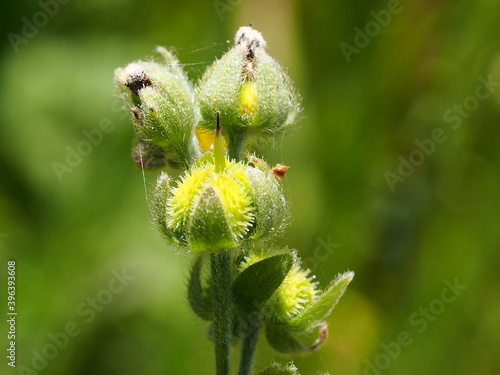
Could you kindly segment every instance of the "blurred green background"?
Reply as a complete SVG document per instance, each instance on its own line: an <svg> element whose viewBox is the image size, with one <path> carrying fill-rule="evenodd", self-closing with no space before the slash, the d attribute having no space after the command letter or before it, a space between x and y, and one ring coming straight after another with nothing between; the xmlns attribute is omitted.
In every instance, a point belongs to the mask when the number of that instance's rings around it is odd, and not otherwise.
<svg viewBox="0 0 500 375"><path fill-rule="evenodd" d="M0 246L2 311L7 311L6 277L7 259L17 260L17 369L10 372L3 354L0 373L31 374L211 374L214 370L212 346L206 337L207 324L191 314L184 296L190 257L166 246L152 227L141 171L134 166L129 155L133 133L128 114L120 112L114 96L113 70L151 54L156 44L172 48L195 81L207 65L227 50L237 28L250 22L267 38L269 53L286 65L304 101L304 117L299 128L275 142L275 149L262 151L271 162L291 165L284 184L293 211L287 235L277 242L297 249L323 285L340 272L354 269L356 277L330 319L330 339L318 353L289 357L272 352L262 336L256 365L259 369L273 358L282 362L293 360L303 374L500 374L500 231L499 168L500 78L499 2L489 0L449 1L346 1L236 0L198 1L65 0L41 2L23 0L4 3L1 14L0 107ZM65 164L68 153L104 122L113 128L83 156L58 177L53 163ZM0 337L4 355L7 347L7 323L2 318ZM112 280L123 271L127 278L118 289ZM334 250L328 257L320 247L329 240ZM428 155L418 152L417 139L428 146ZM441 128L441 143L427 141ZM467 286L452 293L449 283ZM68 323L75 336L64 339ZM148 190L156 176L146 175ZM416 167L402 166L411 158ZM405 346L396 343L403 333Z"/></svg>

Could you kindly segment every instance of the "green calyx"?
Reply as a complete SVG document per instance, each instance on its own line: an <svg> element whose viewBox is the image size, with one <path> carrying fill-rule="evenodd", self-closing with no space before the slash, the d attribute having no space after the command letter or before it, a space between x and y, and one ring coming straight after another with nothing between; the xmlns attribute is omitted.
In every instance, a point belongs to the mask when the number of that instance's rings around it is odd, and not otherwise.
<svg viewBox="0 0 500 375"><path fill-rule="evenodd" d="M305 270L300 267L300 262L295 254L292 251L293 258L293 262L282 282L269 299L265 307L264 312L267 318L272 321L284 323L290 320L306 308L307 305L314 301L318 293L317 284L314 280L314 276L311 276L309 270ZM241 266L243 270L269 257L270 255L269 251L251 252L245 259Z"/></svg>
<svg viewBox="0 0 500 375"><path fill-rule="evenodd" d="M218 167L212 155L208 155L182 176L177 186L170 189L157 189L159 196L156 196L157 201L163 202L155 212L156 220L164 233L168 233L167 238L173 242L189 247L195 252L215 252L225 248L232 248L245 239L267 237L280 231L285 218L285 202L278 179L269 171L265 172L246 163L226 160L222 167Z"/></svg>
<svg viewBox="0 0 500 375"><path fill-rule="evenodd" d="M328 285L324 291L317 291L315 298L302 308L299 312L289 319L285 321L270 321L266 323L266 334L268 341L275 350L286 353L315 351L326 341L328 334L328 327L325 321L326 317L330 315L354 276L354 272L347 272L340 275Z"/></svg>
<svg viewBox="0 0 500 375"><path fill-rule="evenodd" d="M314 276L310 276L310 271L302 268L300 259L296 256L296 252L284 249L278 251L264 247L249 252L240 264L240 275L244 274L257 266L288 255L290 259L290 264L286 265L286 273L280 278L281 282L273 290L272 294L267 296L263 305L260 310L261 318L266 328L266 336L271 346L278 351L286 353L314 351L324 343L328 334L328 328L325 320L331 313L354 276L354 272L347 272L339 276L329 284L325 290L320 290ZM259 303L248 301L249 296L244 296L243 290L253 290L253 282L246 281L247 285L242 285L241 280L238 286L239 293L235 296L246 301L244 305L256 307ZM284 267L286 257L282 261ZM277 264L274 269L280 269ZM264 286L258 288L265 290ZM277 271L273 271L273 276Z"/></svg>
<svg viewBox="0 0 500 375"><path fill-rule="evenodd" d="M157 51L163 58L163 62L143 61L135 62L115 71L115 81L121 96L132 113L138 136L146 141L154 144L171 154L173 160L178 159L186 168L200 153L199 146L195 143L194 129L199 120L199 111L196 105L192 86L180 67L176 58L162 47L158 47Z"/></svg>
<svg viewBox="0 0 500 375"><path fill-rule="evenodd" d="M211 129L215 123L215 111L220 110L221 122L230 135L233 128L261 139L264 139L288 128L296 122L300 108L300 100L286 71L271 57L265 51L266 44L260 33L250 27L242 27L237 31L234 47L224 55L211 66L207 70L197 85L196 92L202 118L201 125Z"/></svg>

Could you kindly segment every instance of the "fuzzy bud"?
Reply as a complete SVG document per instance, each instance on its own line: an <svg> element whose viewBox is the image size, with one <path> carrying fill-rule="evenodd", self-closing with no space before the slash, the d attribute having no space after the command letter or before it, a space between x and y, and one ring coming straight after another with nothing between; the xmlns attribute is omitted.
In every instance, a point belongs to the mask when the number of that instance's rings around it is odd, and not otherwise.
<svg viewBox="0 0 500 375"><path fill-rule="evenodd" d="M122 97L131 110L139 137L147 141L152 142L170 153L175 154L173 158L178 159L187 167L200 153L194 132L195 127L199 119L199 112L195 102L193 89L186 76L180 67L176 58L160 46L157 51L165 60L161 62L147 61L140 61L132 63L121 69L115 70L115 80Z"/></svg>
<svg viewBox="0 0 500 375"><path fill-rule="evenodd" d="M302 269L299 260L293 251L294 261L288 273L281 284L270 298L267 303L264 311L266 316L269 320L281 323L285 323L301 312L309 304L314 301L318 293L317 284L314 280L315 277L310 275L310 271ZM252 252L247 256L242 264L241 269L243 270L256 263L271 256L272 252L261 251L259 252Z"/></svg>
<svg viewBox="0 0 500 375"><path fill-rule="evenodd" d="M243 240L267 237L279 231L283 226L286 212L284 199L279 181L269 170L265 172L246 163L226 160L223 167L219 169L212 154L208 154L181 178L177 186L168 190L157 190L156 200L164 203L163 208L155 215L163 233L169 233L166 238L175 243L189 247L196 252L215 252L225 248L234 248Z"/></svg>
<svg viewBox="0 0 500 375"><path fill-rule="evenodd" d="M288 75L278 62L265 52L266 43L261 34L251 27L241 27L236 34L234 46L210 67L206 71L198 84L196 91L202 118L202 126L213 129L216 110L220 111L220 119L231 143L231 134L239 133L250 134L262 139L284 130L296 122L300 108L298 96Z"/></svg>

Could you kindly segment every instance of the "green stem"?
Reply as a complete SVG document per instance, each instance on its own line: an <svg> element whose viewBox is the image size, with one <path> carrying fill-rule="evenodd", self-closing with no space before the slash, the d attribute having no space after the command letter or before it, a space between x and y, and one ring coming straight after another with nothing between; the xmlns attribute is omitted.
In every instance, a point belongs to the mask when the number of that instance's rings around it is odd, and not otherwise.
<svg viewBox="0 0 500 375"><path fill-rule="evenodd" d="M245 129L237 128L229 128L228 131L228 154L229 158L237 161L241 161L243 156L243 152L245 144L247 137L247 133Z"/></svg>
<svg viewBox="0 0 500 375"><path fill-rule="evenodd" d="M250 375L253 367L254 358L260 325L260 322L247 322L247 331L245 336L243 340L242 352L240 362L239 375Z"/></svg>
<svg viewBox="0 0 500 375"><path fill-rule="evenodd" d="M230 250L224 250L211 254L211 268L213 284L214 318L214 335L216 363L216 375L230 375L230 353L232 338L232 308L231 304L232 300L231 293L232 271L231 256Z"/></svg>

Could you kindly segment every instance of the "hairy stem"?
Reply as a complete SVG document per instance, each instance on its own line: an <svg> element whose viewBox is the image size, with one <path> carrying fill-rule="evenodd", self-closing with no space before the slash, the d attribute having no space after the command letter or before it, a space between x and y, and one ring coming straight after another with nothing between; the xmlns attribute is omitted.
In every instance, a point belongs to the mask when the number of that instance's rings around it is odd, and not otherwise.
<svg viewBox="0 0 500 375"><path fill-rule="evenodd" d="M232 338L232 308L231 304L232 300L231 293L232 269L230 249L211 254L211 268L213 285L214 315L214 335L216 363L216 375L230 375L230 354Z"/></svg>
<svg viewBox="0 0 500 375"><path fill-rule="evenodd" d="M247 137L247 132L245 129L235 128L228 128L228 155L230 159L237 161L242 161L243 153Z"/></svg>
<svg viewBox="0 0 500 375"><path fill-rule="evenodd" d="M247 322L247 330L243 342L239 371L239 375L250 375L253 367L254 358L260 325L260 322Z"/></svg>

